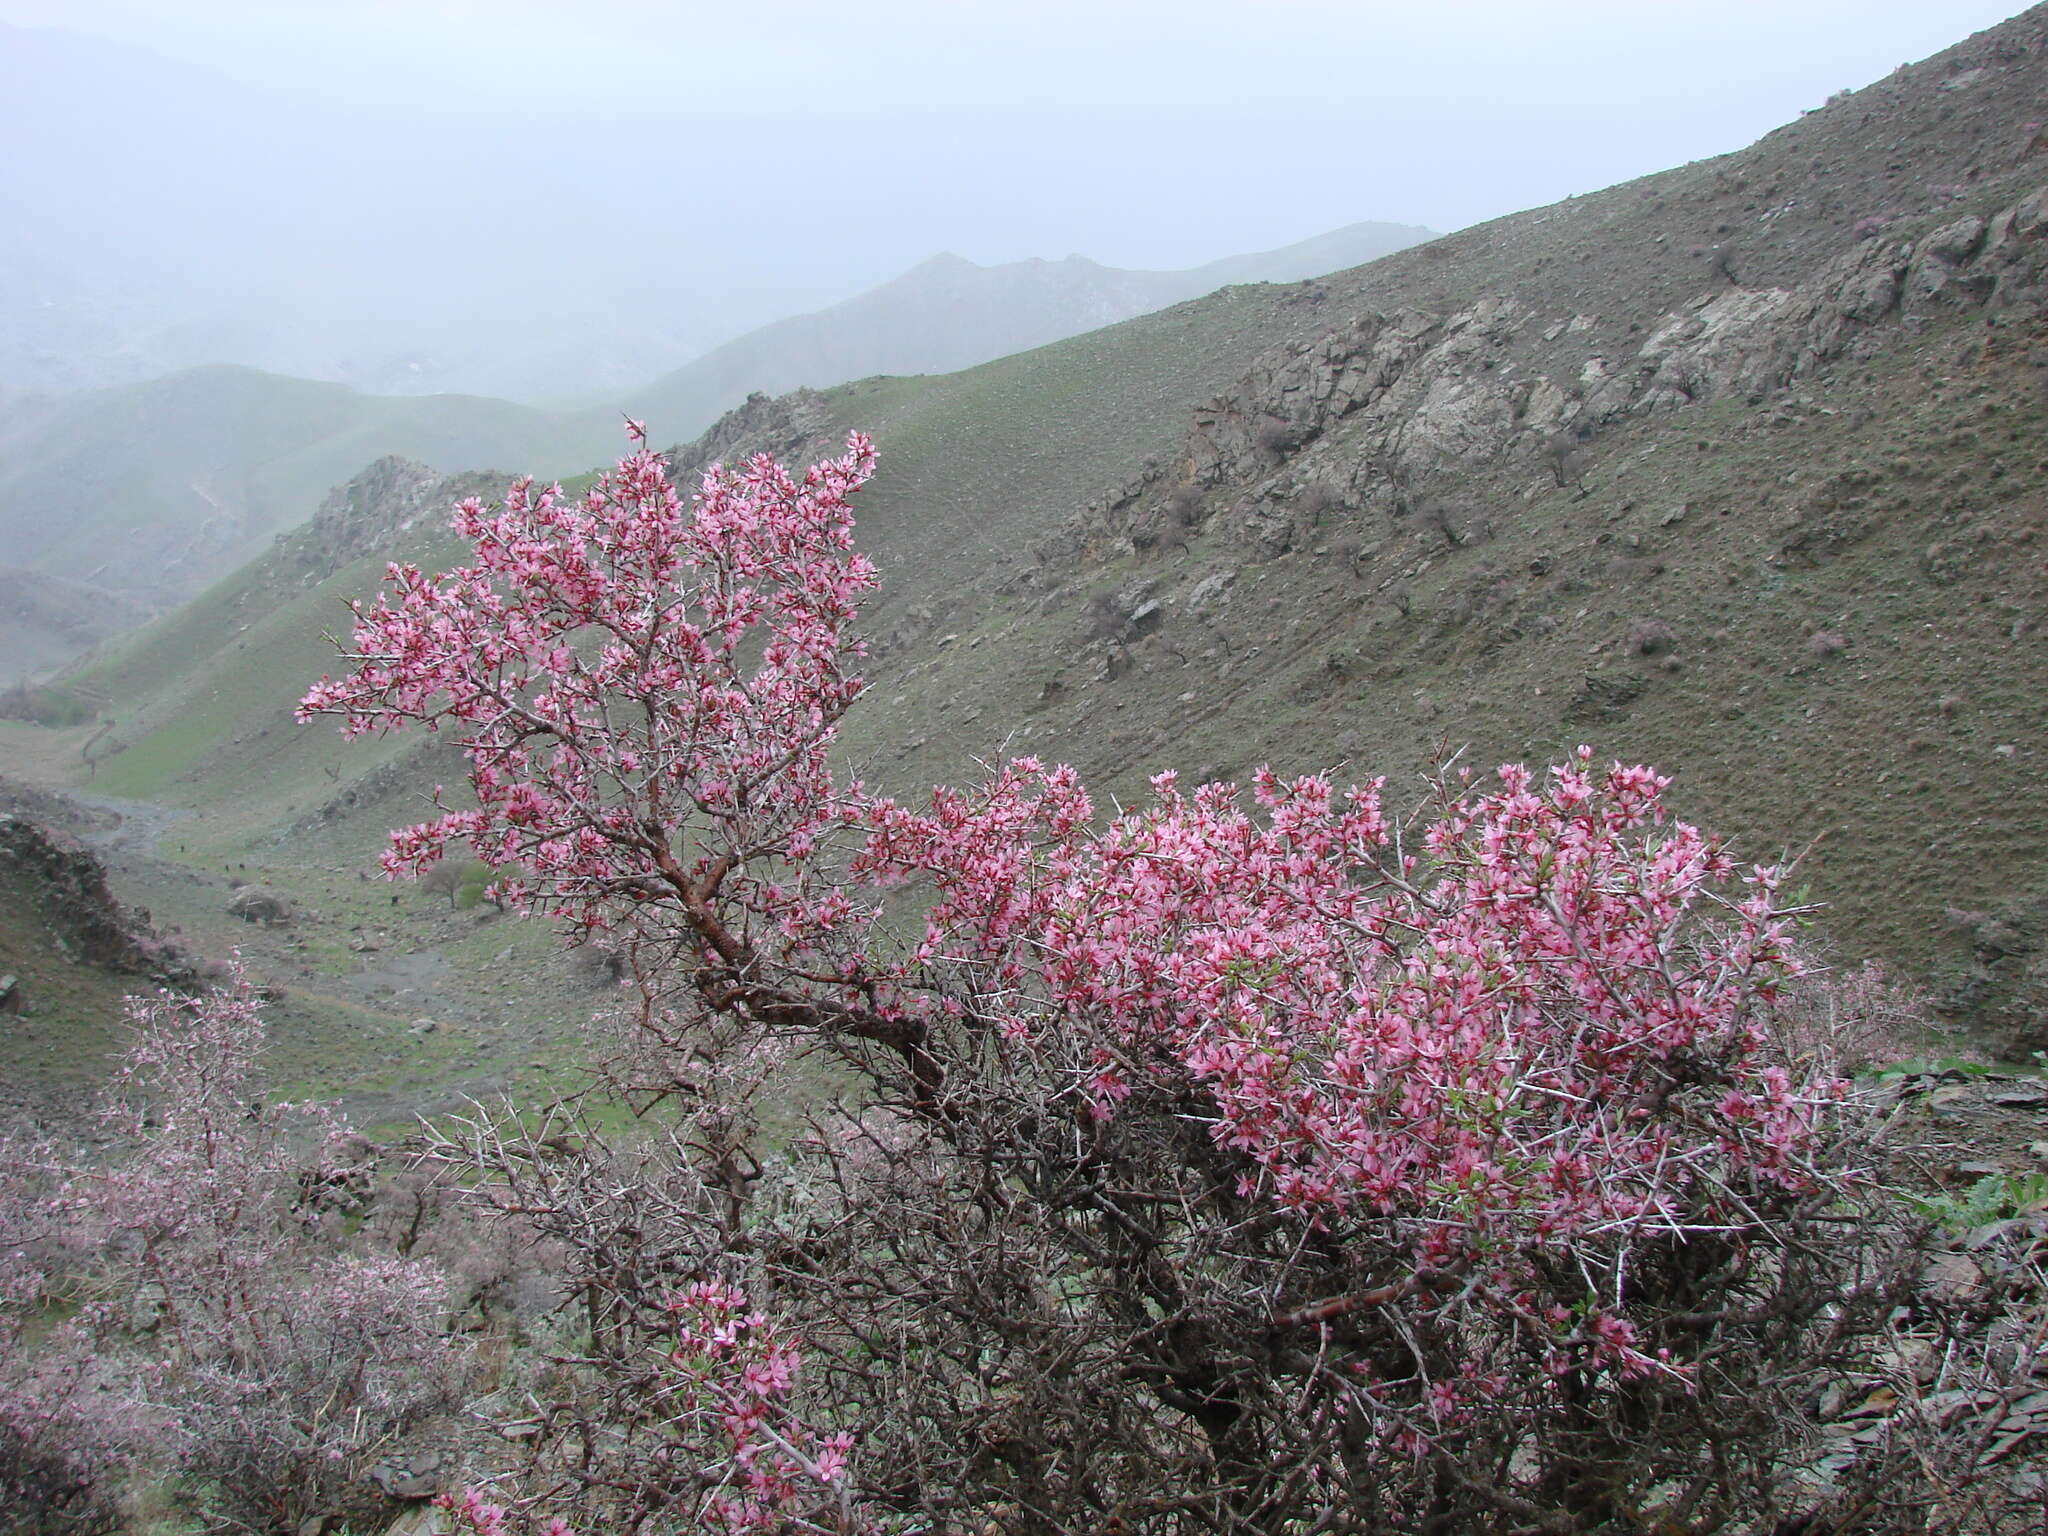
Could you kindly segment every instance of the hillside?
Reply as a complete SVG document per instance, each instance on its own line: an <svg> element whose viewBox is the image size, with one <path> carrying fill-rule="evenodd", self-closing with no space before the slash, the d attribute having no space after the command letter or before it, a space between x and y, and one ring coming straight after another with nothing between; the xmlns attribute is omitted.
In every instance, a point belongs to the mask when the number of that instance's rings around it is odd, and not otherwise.
<svg viewBox="0 0 2048 1536"><path fill-rule="evenodd" d="M781 434L765 407L700 450L822 451L849 424L876 429L884 470L865 500L864 536L885 567L875 705L855 726L851 750L892 786L958 777L1004 744L1077 760L1127 796L1155 766L1233 777L1261 761L1411 777L1448 747L1479 763L1556 755L1578 741L1679 772L1682 805L1759 856L1799 853L1834 942L1933 979L1951 1010L2010 1048L2048 1045L2039 946L2048 880L2048 804L2039 757L2048 423L2044 140L2034 119L2047 82L2048 10L2040 9L1831 104L1738 153L1496 222L1279 295L1232 294L949 380L880 383L789 403ZM1226 386L1188 362L1198 337L1240 363Z"/></svg>
<svg viewBox="0 0 2048 1536"><path fill-rule="evenodd" d="M2040 943L2048 893L2048 793L2039 764L2048 470L2048 148L2033 115L2048 86L2048 6L1812 113L1740 152L1503 220L1317 282L1233 289L965 372L749 401L680 455L681 469L758 447L789 456L826 451L853 425L875 433L883 470L861 500L863 544L883 565L870 700L851 720L847 758L892 789L961 778L1005 746L1078 761L1105 794L1138 795L1153 768L1236 777L1258 762L1389 775L1398 793L1450 749L1474 763L1556 756L1577 742L1678 772L1677 802L1758 858L1795 852L1841 956L1875 955L1937 984L1951 1013L2006 1050L2048 1045ZM95 669L88 682L119 700L100 786L195 808L194 837L287 851L290 859L362 859L447 768L285 725L341 594L367 591L384 551L445 559L412 499L394 483L341 492L407 513L324 545L317 523Z"/></svg>
<svg viewBox="0 0 2048 1536"><path fill-rule="evenodd" d="M443 476L407 460L386 458L328 497L312 523L280 539L255 563L117 645L70 685L111 705L112 723L58 732L0 720L0 759L26 780L72 783L71 832L98 851L122 900L141 903L202 964L239 952L265 981L273 1030L271 1068L282 1089L346 1095L362 1123L405 1122L431 1091L490 1094L544 1068L520 1047L590 1012L599 975L563 956L540 924L518 924L489 909L453 911L444 896L387 886L370 876L363 826L416 819L427 784L456 777L456 765L411 743L367 741L343 762L324 733L296 728L276 702L330 662L325 632L342 627L341 599L375 584L386 553L444 561L454 552L441 514L451 500L501 491L502 476ZM126 976L52 966L34 912L44 893L31 881L0 907L0 971L22 970L49 1005L28 1032L1 1042L0 1078L16 1072L23 1095L45 1105L103 1069ZM285 893L291 920L275 927L238 920L233 900L246 883ZM62 803L42 796L26 812L58 825Z"/></svg>
<svg viewBox="0 0 2048 1536"><path fill-rule="evenodd" d="M111 819L0 776L0 1019L0 1115L48 1108L49 1096L70 1095L73 1108L90 1093L121 1034L122 993L194 981L190 960L170 938L151 929L149 912L125 908L110 891L106 866L81 840Z"/></svg>
<svg viewBox="0 0 2048 1536"><path fill-rule="evenodd" d="M694 434L754 392L777 393L874 376L948 373L1099 328L1237 283L1294 281L1357 265L1432 237L1427 229L1363 222L1275 251L1232 257L1183 271L1153 272L1109 268L1079 256L984 266L946 253L842 304L764 326L715 349L627 398L622 409L675 436Z"/></svg>
<svg viewBox="0 0 2048 1536"><path fill-rule="evenodd" d="M427 457L457 470L520 461L548 473L568 472L602 448L540 411L502 401L459 396L388 397L236 367L212 365L133 385L63 397L17 415L0 442L0 545L12 563L34 572L89 582L151 604L183 598L248 557L277 532L302 521L329 488L384 452Z"/></svg>
<svg viewBox="0 0 2048 1536"><path fill-rule="evenodd" d="M100 588L0 565L0 653L9 672L0 679L2 690L53 672L94 645L135 628L152 614L148 603Z"/></svg>

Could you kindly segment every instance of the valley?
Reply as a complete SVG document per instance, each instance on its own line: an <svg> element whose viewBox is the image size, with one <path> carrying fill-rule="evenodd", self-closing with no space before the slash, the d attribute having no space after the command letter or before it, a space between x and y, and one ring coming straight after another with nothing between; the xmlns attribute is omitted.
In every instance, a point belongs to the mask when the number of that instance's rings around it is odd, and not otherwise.
<svg viewBox="0 0 2048 1536"><path fill-rule="evenodd" d="M623 414L653 418L681 437L695 434L755 392L779 392L877 375L944 373L1095 328L1228 285L1286 280L1355 263L1430 236L1429 230L1359 223L1283 249L1240 255L1177 273L1120 271L1079 258L988 266L943 256L838 305L750 331L638 389L594 405L543 407L463 394L380 394L238 366L205 365L130 384L52 397L0 390L0 635L12 684L50 674L150 615L194 598L304 520L330 489L378 457L405 456L450 472L495 470L561 478L585 470L615 450Z"/></svg>

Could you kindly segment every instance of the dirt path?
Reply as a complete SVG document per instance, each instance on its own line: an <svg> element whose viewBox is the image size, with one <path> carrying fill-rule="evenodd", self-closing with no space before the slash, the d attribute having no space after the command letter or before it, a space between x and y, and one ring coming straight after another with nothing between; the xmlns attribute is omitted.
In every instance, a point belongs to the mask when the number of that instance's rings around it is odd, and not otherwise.
<svg viewBox="0 0 2048 1536"><path fill-rule="evenodd" d="M105 858L155 858L164 832L177 821L190 815L190 811L157 803L98 794L85 789L73 788L57 792L88 809L109 813L117 819L113 825L81 833L81 837Z"/></svg>

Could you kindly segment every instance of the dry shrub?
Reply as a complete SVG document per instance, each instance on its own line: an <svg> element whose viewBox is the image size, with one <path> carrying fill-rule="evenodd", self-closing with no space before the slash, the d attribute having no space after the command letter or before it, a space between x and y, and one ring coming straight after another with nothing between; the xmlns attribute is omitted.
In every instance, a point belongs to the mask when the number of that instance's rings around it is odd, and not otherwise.
<svg viewBox="0 0 2048 1536"><path fill-rule="evenodd" d="M1676 649L1678 641L1677 631L1669 624L1660 620L1643 620L1632 626L1627 637L1627 646L1631 653L1643 656L1657 656L1666 654Z"/></svg>
<svg viewBox="0 0 2048 1536"><path fill-rule="evenodd" d="M1254 430L1253 439L1257 447L1265 453L1276 456L1284 455L1300 445L1301 439L1300 429L1293 424L1274 418L1267 418Z"/></svg>

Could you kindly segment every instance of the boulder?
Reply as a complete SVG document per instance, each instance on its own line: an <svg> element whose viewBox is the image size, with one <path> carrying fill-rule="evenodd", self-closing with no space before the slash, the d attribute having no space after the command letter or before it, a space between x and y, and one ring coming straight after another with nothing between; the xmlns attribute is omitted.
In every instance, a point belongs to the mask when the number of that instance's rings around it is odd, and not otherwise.
<svg viewBox="0 0 2048 1536"><path fill-rule="evenodd" d="M260 922L267 926L280 926L291 922L292 907L289 897L273 888L259 885L248 885L235 890L227 905L227 912L247 922Z"/></svg>
<svg viewBox="0 0 2048 1536"><path fill-rule="evenodd" d="M388 1498L404 1501L428 1500L445 1491L445 1458L438 1452L426 1451L415 1454L389 1457L373 1466L366 1475Z"/></svg>

